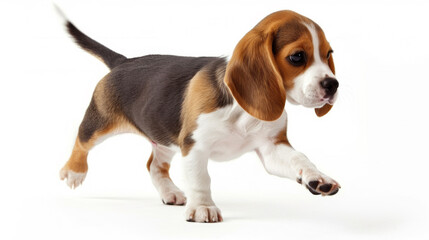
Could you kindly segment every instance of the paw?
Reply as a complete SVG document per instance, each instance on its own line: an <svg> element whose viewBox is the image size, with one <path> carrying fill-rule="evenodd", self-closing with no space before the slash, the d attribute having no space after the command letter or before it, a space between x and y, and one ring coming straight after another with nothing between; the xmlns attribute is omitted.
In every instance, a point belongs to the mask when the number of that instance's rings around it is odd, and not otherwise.
<svg viewBox="0 0 429 240"><path fill-rule="evenodd" d="M164 204L169 205L186 205L186 200L187 200L183 192L179 191L175 191L177 192L169 192L161 195L162 201Z"/></svg>
<svg viewBox="0 0 429 240"><path fill-rule="evenodd" d="M68 186L72 189L76 188L77 187L82 184L82 183L85 179L86 175L86 172L82 173L75 172L71 170L63 168L60 172L60 179L62 180L67 179L66 182Z"/></svg>
<svg viewBox="0 0 429 240"><path fill-rule="evenodd" d="M316 170L317 171L302 171L301 170L300 175L297 179L297 182L306 186L306 187L312 194L317 195L327 196L328 195L334 195L338 192L341 187L339 183L327 176L320 172Z"/></svg>
<svg viewBox="0 0 429 240"><path fill-rule="evenodd" d="M220 209L213 205L214 206L208 206L200 205L198 206L192 207L188 207L186 211L186 221L191 222L212 223L219 222L223 221L223 218L222 218Z"/></svg>

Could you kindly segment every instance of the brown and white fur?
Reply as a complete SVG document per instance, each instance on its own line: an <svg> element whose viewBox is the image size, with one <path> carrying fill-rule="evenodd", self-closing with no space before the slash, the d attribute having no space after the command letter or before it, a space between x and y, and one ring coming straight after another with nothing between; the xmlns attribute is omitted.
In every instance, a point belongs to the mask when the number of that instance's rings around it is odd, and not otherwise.
<svg viewBox="0 0 429 240"><path fill-rule="evenodd" d="M87 154L97 143L111 135L124 132L134 132L147 138L152 144L152 153L147 165L153 182L165 204L186 205L186 220L198 222L219 222L223 219L211 196L210 179L207 168L208 160L225 161L234 159L247 152L255 151L261 160L267 172L271 174L296 180L314 194L332 195L338 192L340 186L336 181L320 172L306 156L293 148L287 138L287 115L285 109L285 100L314 109L317 115L322 116L330 110L337 97L338 82L335 78L332 50L321 28L311 20L291 11L280 11L267 16L243 37L236 47L230 60L214 57L188 57L153 55L129 59L103 46L85 35L67 20L66 25L69 32L80 46L102 60L111 70L98 84L80 127L78 136L70 158L60 172L61 179L67 179L67 184L72 188L81 185L88 171ZM182 154L187 186L186 195L173 183L169 176L170 161L178 151Z"/></svg>

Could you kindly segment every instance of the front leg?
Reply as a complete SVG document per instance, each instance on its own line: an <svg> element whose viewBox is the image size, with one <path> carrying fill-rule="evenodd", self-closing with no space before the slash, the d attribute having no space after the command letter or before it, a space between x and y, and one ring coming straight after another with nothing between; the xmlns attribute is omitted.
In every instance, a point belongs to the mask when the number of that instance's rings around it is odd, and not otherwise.
<svg viewBox="0 0 429 240"><path fill-rule="evenodd" d="M220 222L223 220L219 209L215 205L211 196L210 184L211 180L207 170L208 160L208 155L203 151L192 150L183 160L184 164L184 174L187 188L186 193L188 197L188 200L185 213L187 222Z"/></svg>
<svg viewBox="0 0 429 240"><path fill-rule="evenodd" d="M257 149L256 151L262 162L267 172L274 175L287 178L294 179L299 183L305 186L312 194L319 195L319 194L326 195L335 195L339 190L340 186L336 181L319 171L313 163L303 154L293 149L287 141L280 142L276 141L269 142L265 145Z"/></svg>

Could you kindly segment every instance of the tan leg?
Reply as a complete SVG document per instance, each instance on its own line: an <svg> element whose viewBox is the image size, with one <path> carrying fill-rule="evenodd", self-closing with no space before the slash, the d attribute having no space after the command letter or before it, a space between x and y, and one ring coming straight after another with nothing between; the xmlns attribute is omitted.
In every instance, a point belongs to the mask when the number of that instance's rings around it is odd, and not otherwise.
<svg viewBox="0 0 429 240"><path fill-rule="evenodd" d="M87 159L88 153L94 146L110 136L120 133L130 132L144 135L133 126L122 113L115 97L112 97L111 90L106 83L108 79L104 77L97 85L90 103L86 111L85 115L79 128L78 136L75 143L71 156L65 165L60 171L60 176L61 180L67 179L68 187L75 188L80 185L84 181L88 168Z"/></svg>
<svg viewBox="0 0 429 240"><path fill-rule="evenodd" d="M112 135L125 132L134 132L139 133L135 127L134 127L117 111L113 101L112 102L108 96L108 89L105 88L105 78L99 82L96 88L92 99L87 109L83 120L79 128L78 136L76 139L71 156L65 165L60 171L60 176L61 180L67 179L67 185L71 188L75 188L81 184L85 179L88 168L87 160L88 152L98 143Z"/></svg>
<svg viewBox="0 0 429 240"><path fill-rule="evenodd" d="M147 166L151 176L152 181L159 193L163 203L169 205L186 205L186 198L184 194L172 181L169 175L170 162L175 154L176 153L167 147L157 144L153 143L153 151L148 161Z"/></svg>
<svg viewBox="0 0 429 240"><path fill-rule="evenodd" d="M121 133L128 132L137 132L129 123L124 120L116 120L115 122L107 124L92 132L93 133L88 133L88 129L84 129L86 128L85 122L88 118L84 118L84 120L81 124L78 137L77 137L70 157L63 168L60 171L60 179L62 180L67 179L67 185L71 188L75 188L82 184L86 176L88 169L87 159L88 153L94 146L111 136Z"/></svg>
<svg viewBox="0 0 429 240"><path fill-rule="evenodd" d="M88 169L87 158L88 152L91 147L88 143L84 144L80 143L79 136L76 140L72 153L69 159L65 165L60 172L60 179L62 180L67 179L67 184L71 189L75 188L80 185L81 185L85 178Z"/></svg>

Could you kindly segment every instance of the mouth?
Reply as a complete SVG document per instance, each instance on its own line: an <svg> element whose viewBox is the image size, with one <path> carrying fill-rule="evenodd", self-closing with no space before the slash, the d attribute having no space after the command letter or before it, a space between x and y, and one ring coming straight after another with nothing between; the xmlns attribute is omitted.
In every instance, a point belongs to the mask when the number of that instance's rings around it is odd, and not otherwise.
<svg viewBox="0 0 429 240"><path fill-rule="evenodd" d="M324 97L319 100L322 104L328 104L333 105L335 101L333 96L329 96L331 97Z"/></svg>
<svg viewBox="0 0 429 240"><path fill-rule="evenodd" d="M298 95L298 97L292 93L287 94L287 98L289 102L295 105L301 105L305 107L312 108L318 108L323 106L326 104L332 105L336 102L337 96L339 94L336 93L332 95L328 95L325 93L321 94L323 93L315 91L310 91L310 93L304 94L306 93L302 93L302 95Z"/></svg>
<svg viewBox="0 0 429 240"><path fill-rule="evenodd" d="M324 104L328 104L333 105L335 102L337 98L337 94L333 94L335 95L326 95L319 99L320 102L324 105Z"/></svg>

